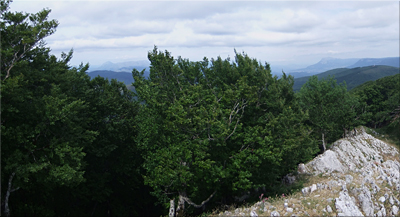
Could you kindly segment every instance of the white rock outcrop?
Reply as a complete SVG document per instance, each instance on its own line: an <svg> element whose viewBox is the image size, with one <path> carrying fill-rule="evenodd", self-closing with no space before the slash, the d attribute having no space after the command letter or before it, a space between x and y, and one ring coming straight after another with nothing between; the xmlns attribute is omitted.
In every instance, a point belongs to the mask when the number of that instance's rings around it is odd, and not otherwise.
<svg viewBox="0 0 400 217"><path fill-rule="evenodd" d="M394 216L399 215L400 199L400 168L399 149L384 142L365 132L364 127L358 129L356 134L339 140L334 143L329 150L318 156L313 160L305 164L299 164L298 169L298 174L307 174L313 176L318 176L318 183L311 183L305 186L296 198L285 197L285 200L279 204L269 204L269 209L264 205L264 209L260 208L260 202L252 206L260 210L259 216L278 216L282 215L295 216L313 215L346 216ZM283 183L287 184L297 179L291 175L287 175ZM248 212L244 211L245 216L256 216L250 210ZM229 212L224 215L230 214Z"/></svg>
<svg viewBox="0 0 400 217"><path fill-rule="evenodd" d="M353 201L352 199L347 192L348 191L341 191L339 197L340 198L336 198L335 205L338 212L338 216L364 216Z"/></svg>

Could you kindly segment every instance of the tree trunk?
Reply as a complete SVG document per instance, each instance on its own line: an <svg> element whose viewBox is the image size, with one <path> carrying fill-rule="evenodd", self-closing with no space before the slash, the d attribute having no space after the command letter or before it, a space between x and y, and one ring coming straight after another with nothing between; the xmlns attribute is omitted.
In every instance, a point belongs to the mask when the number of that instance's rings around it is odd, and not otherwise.
<svg viewBox="0 0 400 217"><path fill-rule="evenodd" d="M10 193L19 189L19 187L15 189L12 188L12 182L14 175L15 177L15 172L13 172L10 176L8 184L8 188L6 193L5 202L5 206L4 210L5 216L9 217L10 215L10 211L8 202L9 200Z"/></svg>
<svg viewBox="0 0 400 217"><path fill-rule="evenodd" d="M171 199L170 202L169 217L175 217L175 204L174 199Z"/></svg>
<svg viewBox="0 0 400 217"><path fill-rule="evenodd" d="M323 154L325 152L326 148L325 140L324 137L324 133L322 133L322 140L323 150Z"/></svg>
<svg viewBox="0 0 400 217"><path fill-rule="evenodd" d="M185 205L185 201L184 198L186 198L186 193L184 192L182 193L180 193L179 198L178 204L176 210L176 215L177 217L184 216Z"/></svg>

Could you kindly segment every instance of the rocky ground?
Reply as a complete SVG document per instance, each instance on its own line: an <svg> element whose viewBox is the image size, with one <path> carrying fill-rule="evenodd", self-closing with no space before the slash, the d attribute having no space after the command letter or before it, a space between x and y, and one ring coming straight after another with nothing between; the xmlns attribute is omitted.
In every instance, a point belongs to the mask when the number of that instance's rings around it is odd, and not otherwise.
<svg viewBox="0 0 400 217"><path fill-rule="evenodd" d="M400 167L399 150L394 146L384 142L365 132L365 128L361 127L346 138L337 141L326 151L307 164L300 164L297 179L301 176L309 176L309 180L301 191L288 196L283 195L275 198L264 198L259 202L250 207L239 208L218 214L218 216L400 216ZM371 134L377 134L373 130Z"/></svg>

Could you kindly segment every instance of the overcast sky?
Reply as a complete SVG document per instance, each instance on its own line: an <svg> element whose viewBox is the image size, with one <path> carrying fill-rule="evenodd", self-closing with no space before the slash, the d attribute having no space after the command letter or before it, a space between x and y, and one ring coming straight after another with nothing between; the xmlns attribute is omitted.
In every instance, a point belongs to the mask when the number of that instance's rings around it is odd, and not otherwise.
<svg viewBox="0 0 400 217"><path fill-rule="evenodd" d="M147 53L156 45L162 50L169 50L174 57L181 56L194 61L200 60L205 56L209 58L220 56L224 58L233 57L235 49L261 61L279 65L294 64L306 66L317 62L324 57L349 58L374 58L399 56L399 1L354 2L340 1L331 2L311 1L293 1L289 2L265 1L246 2L242 1L110 1L30 1L14 0L10 6L10 10L34 13L44 8L52 9L50 18L58 20L60 24L55 34L46 39L47 44L58 57L61 51L67 52L73 47L74 55L71 63L76 65L81 62L99 65L107 61L118 62L147 59Z"/></svg>

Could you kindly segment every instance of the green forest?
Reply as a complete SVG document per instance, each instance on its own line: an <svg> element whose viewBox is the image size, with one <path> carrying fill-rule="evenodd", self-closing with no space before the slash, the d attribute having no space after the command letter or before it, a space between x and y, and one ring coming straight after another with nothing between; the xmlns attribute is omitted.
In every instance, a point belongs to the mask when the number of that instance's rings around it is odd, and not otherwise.
<svg viewBox="0 0 400 217"><path fill-rule="evenodd" d="M87 75L89 64L72 67L69 63L73 56L72 50L56 58L44 41L47 36L54 34L59 24L57 20L48 20L50 9L44 9L34 14L10 11L10 1L1 0L1 208L3 216L166 216L173 208L177 216L202 215L216 208L239 203L237 199L256 187L266 196L289 194L297 189L282 185L282 177L296 170L299 163L307 162L326 150L332 142L345 136L356 127L362 125L374 128L383 128L399 134L400 124L400 75L395 75L362 84L348 92L345 82L338 84L334 77L310 77L297 93L293 91L294 77L283 73L281 77L272 76L269 64L260 62L244 53L237 52L233 59L217 57L200 61L190 61L154 47L147 55L151 63L149 79L144 77L144 71L132 70L135 91L130 91L124 83L99 77L92 79Z"/></svg>

